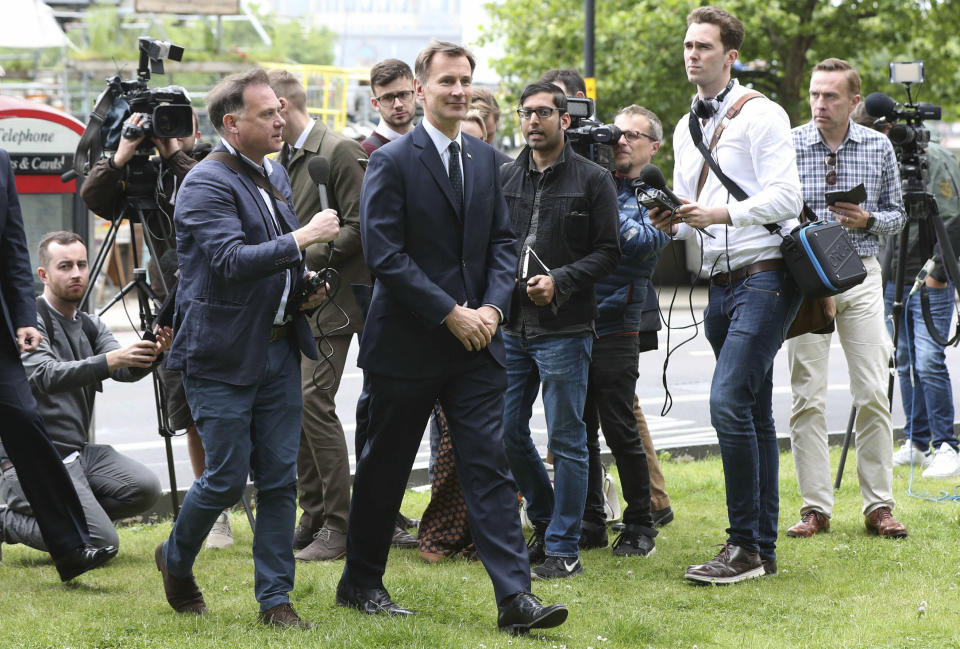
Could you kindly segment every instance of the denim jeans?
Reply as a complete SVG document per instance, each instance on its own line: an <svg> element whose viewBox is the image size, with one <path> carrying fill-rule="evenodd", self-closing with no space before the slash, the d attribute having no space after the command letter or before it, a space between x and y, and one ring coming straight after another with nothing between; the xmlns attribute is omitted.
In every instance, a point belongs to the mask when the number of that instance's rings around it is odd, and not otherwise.
<svg viewBox="0 0 960 649"><path fill-rule="evenodd" d="M799 298L794 282L785 279L785 272L777 270L757 273L726 286L711 284L709 291L709 304L705 312L705 332L717 359L712 381L710 399L711 422L718 435L724 473L729 524L728 542L751 551L758 551L766 559L774 559L779 508L778 485L779 456L772 410L772 371L774 359L799 306Z"/></svg>
<svg viewBox="0 0 960 649"><path fill-rule="evenodd" d="M958 450L958 440L954 433L954 407L951 381L945 361L944 347L932 338L924 321L920 292L906 300L911 286L904 287L905 308L901 317L899 338L897 342L897 367L901 397L905 416L904 434L920 449L927 450L932 442L935 449L945 442ZM932 321L942 338L949 338L953 308L953 285L943 288L926 287L929 298ZM889 282L885 285L884 298L886 313L890 315L894 299L895 283ZM894 324L888 318L887 326L892 338ZM911 378L911 360L914 370Z"/></svg>
<svg viewBox="0 0 960 649"><path fill-rule="evenodd" d="M520 491L527 501L527 514L534 523L548 523L546 535L546 554L550 556L579 557L578 545L587 490L588 458L583 417L593 337L544 336L531 338L504 334L507 362L508 388L505 396L504 439L509 464ZM548 475L531 437L529 425L533 405L541 384L548 435L548 448L553 453L555 485L552 489Z"/></svg>
<svg viewBox="0 0 960 649"><path fill-rule="evenodd" d="M193 564L204 540L220 512L238 502L251 472L257 489L257 513L252 552L255 576L254 587L261 612L287 602L294 583L295 563L292 548L294 527L296 522L296 461L300 436L302 401L299 353L287 339L269 343L266 365L260 383L248 386L239 386L184 374L186 395L205 450L205 471L188 490L164 550L166 564L171 575L183 578L192 574Z"/></svg>

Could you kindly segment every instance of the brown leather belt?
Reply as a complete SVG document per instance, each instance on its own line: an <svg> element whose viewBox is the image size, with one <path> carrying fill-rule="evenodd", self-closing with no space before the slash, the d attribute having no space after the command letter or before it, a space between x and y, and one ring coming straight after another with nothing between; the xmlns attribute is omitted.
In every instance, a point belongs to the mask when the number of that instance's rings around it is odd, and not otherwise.
<svg viewBox="0 0 960 649"><path fill-rule="evenodd" d="M718 273L710 277L710 283L720 286L725 286L732 283L738 282L754 274L761 272L784 269L785 265L782 259L769 259L760 261L727 273Z"/></svg>
<svg viewBox="0 0 960 649"><path fill-rule="evenodd" d="M284 340L290 336L294 328L293 321L280 325L273 325L270 332L270 342L274 342Z"/></svg>

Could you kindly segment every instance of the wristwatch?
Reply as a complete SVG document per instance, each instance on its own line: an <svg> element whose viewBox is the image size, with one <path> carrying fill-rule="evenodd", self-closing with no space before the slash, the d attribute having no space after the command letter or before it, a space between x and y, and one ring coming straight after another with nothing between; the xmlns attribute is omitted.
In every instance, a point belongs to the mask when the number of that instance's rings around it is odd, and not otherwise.
<svg viewBox="0 0 960 649"><path fill-rule="evenodd" d="M866 230L871 230L875 223L875 217L871 215L870 215L867 220L865 227Z"/></svg>

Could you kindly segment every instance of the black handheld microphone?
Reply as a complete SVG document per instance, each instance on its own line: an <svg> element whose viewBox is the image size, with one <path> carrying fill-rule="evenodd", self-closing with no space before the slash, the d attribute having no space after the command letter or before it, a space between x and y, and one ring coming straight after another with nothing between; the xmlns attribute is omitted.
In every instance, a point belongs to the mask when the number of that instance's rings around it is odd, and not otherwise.
<svg viewBox="0 0 960 649"><path fill-rule="evenodd" d="M655 164L649 163L641 168L638 178L647 185L664 193L675 205L679 206L684 203L669 189L661 170ZM711 239L716 237L705 229L698 230Z"/></svg>
<svg viewBox="0 0 960 649"><path fill-rule="evenodd" d="M329 206L327 195L326 186L329 180L330 172L330 163L325 157L317 155L310 158L307 165L309 174L313 182L317 185L321 204L321 210L326 210Z"/></svg>
<svg viewBox="0 0 960 649"><path fill-rule="evenodd" d="M661 171L655 164L649 163L641 168L638 178L646 184L665 193L675 205L681 205L682 201L670 190Z"/></svg>

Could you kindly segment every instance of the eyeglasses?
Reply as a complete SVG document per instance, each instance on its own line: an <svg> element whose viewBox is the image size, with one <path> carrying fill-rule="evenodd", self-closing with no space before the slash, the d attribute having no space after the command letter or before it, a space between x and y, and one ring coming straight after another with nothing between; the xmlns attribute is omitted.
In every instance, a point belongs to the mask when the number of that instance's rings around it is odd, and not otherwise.
<svg viewBox="0 0 960 649"><path fill-rule="evenodd" d="M518 108L516 111L521 120L529 120L534 113L541 119L548 119L552 115L554 111L560 111L560 108L550 107L539 107L537 108Z"/></svg>
<svg viewBox="0 0 960 649"><path fill-rule="evenodd" d="M394 103L398 98L401 102L405 103L414 97L414 91L410 90L405 90L400 92L385 94L378 97L374 97L379 103L390 105Z"/></svg>
<svg viewBox="0 0 960 649"><path fill-rule="evenodd" d="M629 143L633 143L637 141L642 137L648 138L651 142L657 142L658 139L646 133L640 131L626 130L621 130L622 136Z"/></svg>
<svg viewBox="0 0 960 649"><path fill-rule="evenodd" d="M827 185L832 186L836 185L838 181L837 166L838 159L836 153L831 153L825 157L825 164L828 170L825 177L825 181Z"/></svg>

